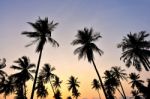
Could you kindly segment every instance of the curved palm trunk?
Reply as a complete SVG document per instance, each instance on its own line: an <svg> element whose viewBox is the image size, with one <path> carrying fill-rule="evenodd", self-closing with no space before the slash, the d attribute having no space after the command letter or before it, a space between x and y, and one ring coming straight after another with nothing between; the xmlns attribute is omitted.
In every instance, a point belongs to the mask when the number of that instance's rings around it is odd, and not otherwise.
<svg viewBox="0 0 150 99"><path fill-rule="evenodd" d="M92 58L92 62L93 64L98 77L101 85L106 99L108 99L107 94L104 87L102 80L96 66L94 60Z"/></svg>
<svg viewBox="0 0 150 99"><path fill-rule="evenodd" d="M53 92L54 94L55 97L55 92L53 86L51 82L51 81L50 79L50 84Z"/></svg>
<svg viewBox="0 0 150 99"><path fill-rule="evenodd" d="M26 98L26 84L24 82L24 95Z"/></svg>
<svg viewBox="0 0 150 99"><path fill-rule="evenodd" d="M99 89L97 91L99 95L99 99L101 99L101 97Z"/></svg>
<svg viewBox="0 0 150 99"><path fill-rule="evenodd" d="M118 88L116 86L116 88L122 97L124 99L124 96Z"/></svg>
<svg viewBox="0 0 150 99"><path fill-rule="evenodd" d="M125 93L122 85L120 80L119 78L119 82L124 96L124 99L127 99Z"/></svg>
<svg viewBox="0 0 150 99"><path fill-rule="evenodd" d="M30 99L33 99L34 95L34 93L36 82L38 73L40 62L42 54L43 48L40 52L38 61L37 65L36 74L35 72L35 77L32 90Z"/></svg>

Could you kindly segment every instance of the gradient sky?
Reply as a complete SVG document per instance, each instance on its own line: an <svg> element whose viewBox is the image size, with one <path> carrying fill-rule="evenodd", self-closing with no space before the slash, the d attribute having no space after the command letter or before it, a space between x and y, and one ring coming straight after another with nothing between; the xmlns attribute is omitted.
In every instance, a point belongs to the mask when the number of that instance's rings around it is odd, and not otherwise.
<svg viewBox="0 0 150 99"><path fill-rule="evenodd" d="M0 58L7 58L7 63L6 72L10 74L16 72L18 72L8 68L13 64L13 61L24 55L28 56L31 60L31 62L36 63L39 55L35 53L35 46L25 48L25 45L29 43L31 39L21 35L21 32L26 31L33 31L32 27L25 22L35 22L39 17L43 18L48 17L50 21L52 20L59 23L58 27L55 30L52 34L52 37L59 42L60 46L59 48L53 48L48 43L45 47L41 62L41 67L44 63L48 63L55 67L56 69L55 73L63 80L62 91L63 98L64 98L72 93L68 93L67 88L66 82L71 75L78 77L79 81L81 82L79 90L81 93L81 97L78 99L97 99L98 95L96 91L91 89L91 82L93 78L97 78L96 74L94 70L93 66L83 59L79 61L77 56L73 55L73 51L78 46L71 46L70 44L75 38L76 33L77 35L77 30L82 29L85 27L93 27L94 30L102 35L102 39L101 39L95 44L104 51L104 55L100 57L97 55L95 55L95 61L99 70L100 74L103 76L104 71L111 68L111 66L122 66L122 68L126 69L128 73L134 72L139 73L133 68L126 68L123 62L119 59L121 55L121 49L117 49L117 45L127 33L132 32L138 32L142 30L147 30L145 31L150 32L150 11L149 13L150 5L150 0L0 0ZM146 80L149 76L150 73L144 71L140 72L141 76L141 79ZM127 95L130 96L130 85L127 85L127 82L123 82L125 86ZM52 97L52 93L50 93L49 97ZM32 86L30 81L28 85ZM13 96L9 96L9 98ZM120 97L119 95L116 96Z"/></svg>

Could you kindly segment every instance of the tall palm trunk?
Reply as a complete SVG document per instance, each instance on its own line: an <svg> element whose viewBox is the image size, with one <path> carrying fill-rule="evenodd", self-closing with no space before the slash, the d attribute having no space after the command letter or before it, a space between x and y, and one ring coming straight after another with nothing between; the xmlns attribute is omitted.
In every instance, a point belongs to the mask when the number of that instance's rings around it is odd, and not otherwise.
<svg viewBox="0 0 150 99"><path fill-rule="evenodd" d="M6 95L4 95L4 99L6 99Z"/></svg>
<svg viewBox="0 0 150 99"><path fill-rule="evenodd" d="M24 95L26 98L26 85L24 81Z"/></svg>
<svg viewBox="0 0 150 99"><path fill-rule="evenodd" d="M107 94L104 87L102 80L96 66L94 60L92 58L92 62L93 64L98 77L101 85L106 99L108 99Z"/></svg>
<svg viewBox="0 0 150 99"><path fill-rule="evenodd" d="M19 91L21 93L19 95L22 97L24 97L24 84L21 84Z"/></svg>
<svg viewBox="0 0 150 99"><path fill-rule="evenodd" d="M124 99L124 96L119 89L119 88L116 87L116 88L122 97Z"/></svg>
<svg viewBox="0 0 150 99"><path fill-rule="evenodd" d="M121 87L124 97L124 99L127 99L125 93L122 85L120 80L119 78L119 83Z"/></svg>
<svg viewBox="0 0 150 99"><path fill-rule="evenodd" d="M53 92L54 94L55 97L55 92L51 81L50 79L50 84Z"/></svg>
<svg viewBox="0 0 150 99"><path fill-rule="evenodd" d="M37 67L34 80L33 86L30 99L33 99L34 95L34 92L36 83L38 72L41 59L43 48L42 48L40 52L38 61L37 66Z"/></svg>
<svg viewBox="0 0 150 99"><path fill-rule="evenodd" d="M99 99L101 99L101 97L99 89L97 91L99 95Z"/></svg>

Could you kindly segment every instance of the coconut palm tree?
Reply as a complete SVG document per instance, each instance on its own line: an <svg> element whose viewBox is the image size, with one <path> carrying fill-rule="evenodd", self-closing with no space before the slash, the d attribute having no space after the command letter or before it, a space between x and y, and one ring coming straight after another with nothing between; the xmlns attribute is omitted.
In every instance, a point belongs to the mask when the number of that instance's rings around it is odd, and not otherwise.
<svg viewBox="0 0 150 99"><path fill-rule="evenodd" d="M23 93L23 89L22 85L16 86L15 84L15 91L16 89L15 94L17 95L13 98L16 99L27 99L27 98ZM21 87L20 88L20 86L21 86Z"/></svg>
<svg viewBox="0 0 150 99"><path fill-rule="evenodd" d="M119 45L118 43L118 48L122 48L122 53L123 51L121 58L119 59L123 59L123 60L126 64L127 67L130 67L131 65L135 67L138 71L141 71L142 67L143 66L147 72L148 71L150 70L150 63L149 59L150 55L150 41L146 40L146 38L150 35L144 31L142 31L138 33L133 33L127 34L127 37L124 37L121 43Z"/></svg>
<svg viewBox="0 0 150 99"><path fill-rule="evenodd" d="M94 60L94 51L96 52L101 56L103 53L103 51L96 46L97 45L93 43L98 40L100 38L101 38L100 34L98 33L94 33L93 29L84 28L84 30L79 30L77 35L75 36L78 37L74 40L73 41L71 44L74 45L82 45L76 49L75 48L74 54L78 54L79 55L78 58L80 59L84 57L87 57L88 61L89 62L91 63L92 61L95 70L97 74L101 85L106 98L107 99L107 95L104 88L103 83L97 68L95 63Z"/></svg>
<svg viewBox="0 0 150 99"><path fill-rule="evenodd" d="M104 83L107 94L109 98L107 99L113 99L116 97L114 95L117 87L119 86L119 82L118 79L115 78L111 71L106 70L104 73L105 74L104 79L105 77L105 82Z"/></svg>
<svg viewBox="0 0 150 99"><path fill-rule="evenodd" d="M53 77L55 78L53 81L53 85L55 89L56 91L56 89L61 87L62 80L59 80L61 79L57 76Z"/></svg>
<svg viewBox="0 0 150 99"><path fill-rule="evenodd" d="M7 76L7 73L5 71L1 70L6 67L6 59L4 57L2 61L1 60L0 58L1 63L0 61L0 77L1 79L6 76Z"/></svg>
<svg viewBox="0 0 150 99"><path fill-rule="evenodd" d="M48 64L44 64L44 66L40 72L40 76L44 77L43 78L44 83L46 83L50 82L51 87L54 94L55 96L55 91L52 83L52 79L56 78L55 77L55 74L53 72L55 69L55 67L52 67L52 66Z"/></svg>
<svg viewBox="0 0 150 99"><path fill-rule="evenodd" d="M15 87L13 83L11 78L9 77L5 78L7 77L3 77L2 82L0 82L0 93L4 93L4 98L6 99L6 96L13 93L14 91L15 93Z"/></svg>
<svg viewBox="0 0 150 99"><path fill-rule="evenodd" d="M134 89L135 86L138 90L138 92L143 94L144 99L150 99L150 93L149 95L150 89L150 81L148 78L148 86L146 86L142 83L144 83L144 81L139 79L140 77L140 75L138 74L133 73L129 74L129 76L130 80L131 78L131 82L129 83L133 84L130 86Z"/></svg>
<svg viewBox="0 0 150 99"><path fill-rule="evenodd" d="M132 81L128 83L130 83L132 88L134 89L136 85L137 89L138 87L139 92L142 85L143 87L142 83L143 85L144 81L139 79L140 77L140 75L135 73L131 73L130 75L129 73L129 77L131 80Z"/></svg>
<svg viewBox="0 0 150 99"><path fill-rule="evenodd" d="M76 99L80 96L80 93L79 93L77 88L80 87L79 84L81 82L76 81L79 79L74 77L75 76L70 76L67 84L69 85L68 88L69 91L72 91L72 96L75 97L76 97Z"/></svg>
<svg viewBox="0 0 150 99"><path fill-rule="evenodd" d="M62 99L60 90L57 89L57 90L54 96L55 99Z"/></svg>
<svg viewBox="0 0 150 99"><path fill-rule="evenodd" d="M36 52L39 53L39 57L37 65L36 74L35 72L35 77L32 90L31 95L31 99L33 99L34 95L34 91L37 78L39 68L42 54L43 49L46 42L50 42L53 46L57 46L58 48L59 44L51 37L51 34L54 29L58 24L59 23L54 23L52 20L49 24L48 18L47 17L44 19L39 18L35 23L29 22L28 21L29 25L31 25L34 29L36 31L32 32L28 31L22 32L23 35L25 35L30 38L34 38L36 40L32 41L32 43L26 46L29 46L33 44L38 42L37 49L36 47Z"/></svg>
<svg viewBox="0 0 150 99"><path fill-rule="evenodd" d="M73 90L72 95L74 97L77 99L78 99L78 97L82 94L77 90Z"/></svg>
<svg viewBox="0 0 150 99"><path fill-rule="evenodd" d="M40 97L42 99L42 98L46 98L48 94L47 87L46 89L43 83L43 77L41 76L39 76L37 82L36 90L37 96L38 97Z"/></svg>
<svg viewBox="0 0 150 99"><path fill-rule="evenodd" d="M67 99L72 99L71 96L68 96Z"/></svg>
<svg viewBox="0 0 150 99"><path fill-rule="evenodd" d="M140 94L139 96L139 91L137 90L132 90L131 92L134 98L135 99L142 99L141 96Z"/></svg>
<svg viewBox="0 0 150 99"><path fill-rule="evenodd" d="M122 98L127 99L122 85L121 80L127 80L127 74L126 74L124 69L121 69L121 67L114 66L116 67L112 67L111 70L112 73L115 78L116 76L116 79L118 79L119 84L121 87L124 97Z"/></svg>
<svg viewBox="0 0 150 99"><path fill-rule="evenodd" d="M101 88L101 86L98 80L97 79L93 79L92 84L92 89L98 90L97 91L99 95L99 98L101 99L100 92L99 91Z"/></svg>
<svg viewBox="0 0 150 99"><path fill-rule="evenodd" d="M13 62L19 65L18 66L14 65L13 65L9 68L15 69L21 71L17 73L11 75L12 78L16 80L15 81L16 85L19 85L18 88L21 88L20 84L21 85L24 87L24 94L26 97L26 83L28 80L33 79L33 77L31 73L35 73L34 66L35 68L35 64L31 63L30 64L30 59L26 56L24 56L20 58L17 60Z"/></svg>

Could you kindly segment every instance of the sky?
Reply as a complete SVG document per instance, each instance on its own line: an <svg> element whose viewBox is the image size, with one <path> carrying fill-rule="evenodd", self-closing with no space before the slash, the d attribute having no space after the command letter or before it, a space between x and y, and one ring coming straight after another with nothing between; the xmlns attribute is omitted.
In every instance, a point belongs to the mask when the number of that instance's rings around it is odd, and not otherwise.
<svg viewBox="0 0 150 99"><path fill-rule="evenodd" d="M42 67L44 63L48 63L55 67L56 69L55 73L63 80L62 90L63 99L67 96L72 94L67 90L67 82L68 78L72 75L79 78L78 79L80 82L80 86L79 90L81 93L81 97L78 99L98 99L98 95L96 91L91 88L91 82L93 78L97 78L95 71L92 64L88 63L86 59L78 60L78 56L73 54L74 49L79 46L72 46L70 43L74 40L78 30L81 30L85 27L89 28L93 28L95 32L99 32L101 34L102 38L96 43L98 47L104 51L104 53L101 57L95 54L95 62L102 77L105 70L109 70L113 66L120 66L127 71L127 73L135 72L141 74L141 79L146 80L149 76L150 73L143 70L142 72L138 72L133 68L127 68L124 63L120 59L121 53L121 49L117 49L117 44L121 42L122 38L127 34L131 32L133 33L138 32L144 30L150 33L150 15L149 11L150 7L150 0L1 0L0 3L0 58L7 58L7 66L4 70L9 74L17 72L9 68L13 63L14 60L16 60L24 55L28 56L30 58L31 62L36 64L38 58L38 54L35 51L36 46L24 47L33 40L21 35L21 32L26 31L33 31L32 27L26 22L35 22L39 17L43 18L48 17L50 21L58 22L59 24L53 32L52 36L55 40L59 42L60 46L59 48L54 48L49 44L45 45L40 67ZM125 91L128 96L131 96L130 92L131 90L128 82L123 82L126 91ZM52 97L51 90L50 88L50 93L49 97ZM32 82L28 82L30 86L32 86ZM10 99L14 96L10 95L8 99ZM102 99L104 98L101 90ZM120 97L118 93L116 97Z"/></svg>

